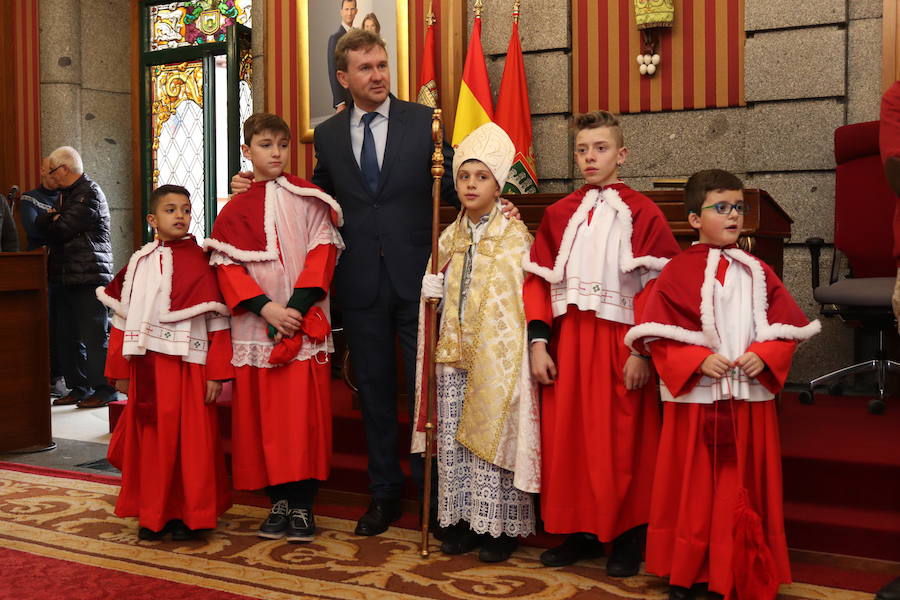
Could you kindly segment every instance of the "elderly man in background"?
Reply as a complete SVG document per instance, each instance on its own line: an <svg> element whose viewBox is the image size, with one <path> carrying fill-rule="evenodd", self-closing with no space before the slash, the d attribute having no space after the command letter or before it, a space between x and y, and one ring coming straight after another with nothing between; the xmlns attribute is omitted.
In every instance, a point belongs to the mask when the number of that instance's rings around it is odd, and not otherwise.
<svg viewBox="0 0 900 600"><path fill-rule="evenodd" d="M110 236L110 214L106 199L100 187L85 174L81 157L75 149L63 145L48 156L48 181L59 191L58 208L49 210L35 220L36 230L45 237L49 250L48 276L50 285L55 288L54 317L56 328L54 338L58 348L63 374L71 393L54 401L55 405L77 404L81 408L94 408L104 406L116 398L116 393L104 377L108 324L107 310L96 298L95 287L108 284L114 274ZM80 343L85 346L81 353Z"/></svg>
<svg viewBox="0 0 900 600"><path fill-rule="evenodd" d="M26 250L30 251L47 245L46 239L37 229L35 222L39 216L45 214L49 211L58 209L58 203L59 193L49 174L49 157L44 157L41 162L40 173L40 186L23 194L20 200L20 218L27 237ZM50 348L51 370L51 397L64 397L68 392L64 381L55 334L56 327L54 321L56 310L54 310L55 296L55 286L48 286L48 298L50 309Z"/></svg>

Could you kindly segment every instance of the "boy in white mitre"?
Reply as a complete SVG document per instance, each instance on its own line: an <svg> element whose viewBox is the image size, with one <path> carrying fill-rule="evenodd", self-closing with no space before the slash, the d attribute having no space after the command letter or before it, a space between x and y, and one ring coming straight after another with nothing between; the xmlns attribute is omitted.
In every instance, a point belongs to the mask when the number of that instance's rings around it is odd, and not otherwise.
<svg viewBox="0 0 900 600"><path fill-rule="evenodd" d="M155 540L168 533L177 541L191 539L195 530L216 528L217 518L231 506L230 491L219 435L215 401L221 391L222 381L233 378L228 313L206 254L189 233L191 206L188 190L178 185L164 185L151 192L147 221L156 231L155 240L139 249L108 286L97 288L97 298L113 311L105 375L115 382L116 390L128 394L128 403L112 437L108 453L110 462L122 471L122 483L115 509L117 516L138 516L140 540Z"/></svg>
<svg viewBox="0 0 900 600"><path fill-rule="evenodd" d="M515 147L503 129L489 122L472 131L456 148L453 160L455 186L463 208L457 218L439 237L438 275L425 274L422 297L443 298L436 350L437 406L438 523L447 529L440 549L446 554L460 554L481 546L479 557L484 562L505 562L517 546L517 537L535 533L533 497L540 487L540 437L537 398L530 379L522 289L524 274L520 265L533 241L524 223L503 217L499 197L515 155ZM417 377L417 424L422 420L428 391L422 389L425 327L420 313ZM426 446L422 426L414 434L412 452L422 452Z"/></svg>
<svg viewBox="0 0 900 600"><path fill-rule="evenodd" d="M542 471L541 514L547 532L571 534L562 545L542 553L541 560L546 566L560 566L602 554L601 540L615 542L605 570L612 577L636 575L640 567L642 530L649 516L649 500L659 433L658 395L647 357L631 354L622 340L634 320L636 297L679 249L662 211L648 198L619 181L618 170L627 156L621 129L614 115L600 111L575 117L575 159L587 184L546 209L524 269L529 272L523 292L528 323L532 374L542 385Z"/></svg>
<svg viewBox="0 0 900 600"><path fill-rule="evenodd" d="M259 537L296 543L312 541L316 532L312 506L320 481L328 478L332 448L331 400L329 355L331 344L327 294L342 241L337 228L341 223L341 210L335 200L307 181L282 173L289 157L290 129L278 115L257 112L245 121L243 153L252 163L254 180L248 191L233 196L218 216L206 245L214 250L211 259L232 318L233 364L235 368L233 419L233 478L236 489L265 489L272 503L272 510L257 532Z"/></svg>
<svg viewBox="0 0 900 600"><path fill-rule="evenodd" d="M639 322L625 338L639 353L649 350L660 376L664 415L651 507L647 547L647 571L671 578L670 599L693 599L692 585L706 582L710 592L757 600L774 600L779 584L791 582L782 507L781 453L774 395L784 386L796 344L820 331L819 321L810 323L775 273L764 262L736 247L747 208L740 179L725 170L705 170L692 175L685 189L685 207L690 225L699 231L699 243L672 259L649 293Z"/></svg>

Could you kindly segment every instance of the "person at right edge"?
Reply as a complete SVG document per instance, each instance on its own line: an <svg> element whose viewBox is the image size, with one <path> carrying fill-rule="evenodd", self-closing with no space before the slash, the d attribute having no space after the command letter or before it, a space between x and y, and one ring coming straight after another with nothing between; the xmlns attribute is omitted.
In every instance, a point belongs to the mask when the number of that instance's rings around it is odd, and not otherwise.
<svg viewBox="0 0 900 600"><path fill-rule="evenodd" d="M900 81L895 81L883 95L881 106L879 136L880 151L888 184L895 194L900 198ZM898 267L898 277L893 294L892 303L895 316L900 317L900 201L895 209L893 226L894 234L894 254ZM900 576L879 590L876 596L876 600L900 600Z"/></svg>

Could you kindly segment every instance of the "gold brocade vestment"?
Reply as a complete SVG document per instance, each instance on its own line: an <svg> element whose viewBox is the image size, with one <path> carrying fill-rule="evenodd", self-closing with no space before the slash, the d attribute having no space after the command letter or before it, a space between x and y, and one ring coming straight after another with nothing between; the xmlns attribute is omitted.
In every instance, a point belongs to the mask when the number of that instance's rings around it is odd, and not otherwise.
<svg viewBox="0 0 900 600"><path fill-rule="evenodd" d="M524 275L520 260L529 251L532 239L522 221L507 219L495 208L483 236L477 244L473 259L471 281L467 290L463 321L459 317L465 256L473 241L464 212L442 232L439 243L439 270L445 273L445 290L435 354L436 362L467 371L468 375L459 427L455 439L481 459L516 473L516 486L526 491L537 491L539 481L539 431L536 396L530 382L527 348L527 337L522 292ZM424 440L414 433L413 452L424 450ZM424 360L421 339L416 371L421 374ZM417 377L417 415L421 407L421 377Z"/></svg>

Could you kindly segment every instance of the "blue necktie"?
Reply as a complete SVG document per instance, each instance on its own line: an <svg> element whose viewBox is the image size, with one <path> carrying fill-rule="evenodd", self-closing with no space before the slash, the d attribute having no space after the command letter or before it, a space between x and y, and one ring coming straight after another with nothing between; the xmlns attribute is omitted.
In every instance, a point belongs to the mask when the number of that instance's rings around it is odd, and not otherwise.
<svg viewBox="0 0 900 600"><path fill-rule="evenodd" d="M379 114L376 112L370 112L363 115L361 119L364 125L364 134L360 158L360 167L365 180L373 194L377 191L380 171L378 163L374 137L370 127L371 122Z"/></svg>

